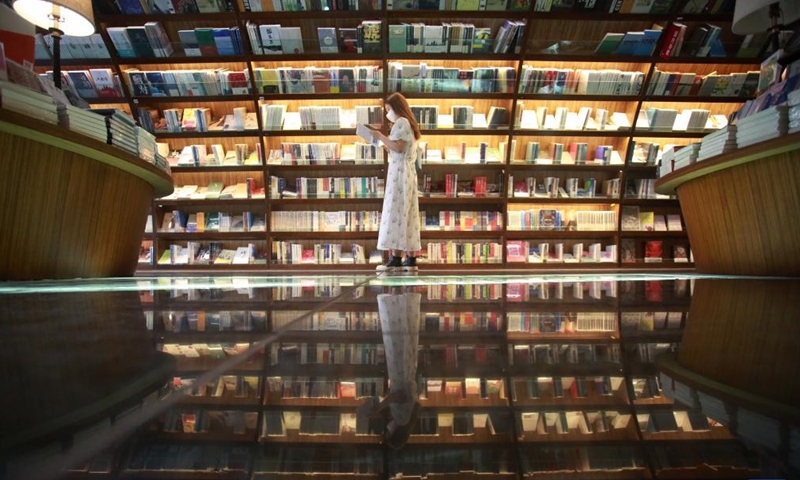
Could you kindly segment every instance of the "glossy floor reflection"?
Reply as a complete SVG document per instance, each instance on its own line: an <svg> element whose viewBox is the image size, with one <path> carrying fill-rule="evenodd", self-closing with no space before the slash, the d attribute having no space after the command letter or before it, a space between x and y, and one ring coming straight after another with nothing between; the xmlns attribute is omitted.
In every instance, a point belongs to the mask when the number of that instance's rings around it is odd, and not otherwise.
<svg viewBox="0 0 800 480"><path fill-rule="evenodd" d="M694 276L513 276L279 277L172 277L0 285L0 386L0 479L99 478L273 479L422 478L483 479L797 478L800 471L800 323L800 282L792 280L715 278Z"/></svg>

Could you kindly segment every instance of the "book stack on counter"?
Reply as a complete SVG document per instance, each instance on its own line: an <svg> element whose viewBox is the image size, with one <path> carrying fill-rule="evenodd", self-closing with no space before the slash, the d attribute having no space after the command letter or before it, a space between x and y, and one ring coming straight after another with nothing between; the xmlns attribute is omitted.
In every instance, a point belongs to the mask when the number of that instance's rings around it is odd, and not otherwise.
<svg viewBox="0 0 800 480"><path fill-rule="evenodd" d="M659 177L663 177L671 173L674 169L674 158L675 152L674 148L668 148L663 152L659 169Z"/></svg>
<svg viewBox="0 0 800 480"><path fill-rule="evenodd" d="M60 122L61 126L104 143L108 143L108 136L105 117L92 111L86 110L70 105L66 105L60 116Z"/></svg>
<svg viewBox="0 0 800 480"><path fill-rule="evenodd" d="M774 106L760 112L739 120L737 126L736 140L738 148L742 148L751 145L767 140L777 138L788 133L788 113L789 107L785 105L780 106Z"/></svg>
<svg viewBox="0 0 800 480"><path fill-rule="evenodd" d="M800 90L794 90L787 95L787 105L789 106L788 117L789 124L788 125L788 133L794 133L800 131Z"/></svg>
<svg viewBox="0 0 800 480"><path fill-rule="evenodd" d="M134 155L139 156L137 127L132 118L125 114L122 110L115 108L99 108L90 110L105 117L106 121L108 137L107 143L120 148Z"/></svg>
<svg viewBox="0 0 800 480"><path fill-rule="evenodd" d="M737 148L736 136L737 128L735 125L729 125L724 128L718 130L702 138L697 160L701 161L714 156L728 152Z"/></svg>
<svg viewBox="0 0 800 480"><path fill-rule="evenodd" d="M59 124L59 107L50 96L31 89L21 85L4 81L0 81L0 106L5 109L19 113L55 125Z"/></svg>
<svg viewBox="0 0 800 480"><path fill-rule="evenodd" d="M685 146L676 152L674 154L673 169L676 170L695 163L697 159L700 148L700 143L693 143Z"/></svg>

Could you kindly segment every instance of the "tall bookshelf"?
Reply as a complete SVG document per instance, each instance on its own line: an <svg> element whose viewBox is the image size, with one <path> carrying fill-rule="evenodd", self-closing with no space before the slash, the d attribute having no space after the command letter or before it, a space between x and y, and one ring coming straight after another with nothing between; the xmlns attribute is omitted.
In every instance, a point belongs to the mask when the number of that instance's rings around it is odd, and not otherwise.
<svg viewBox="0 0 800 480"><path fill-rule="evenodd" d="M650 196L645 186L656 178L656 165L630 162L636 145L651 143L683 145L697 140L708 131L673 131L636 128L636 118L648 108L707 108L714 114L729 116L746 99L742 97L652 95L648 90L657 70L700 74L746 72L757 68L760 59L735 57L742 39L730 33L731 14L681 14L685 1L674 0L667 13L645 14L567 11L536 12L532 5L499 11L447 10L399 10L396 5L359 3L360 10L252 12L241 2L227 3L226 11L215 13L123 15L98 5L97 25L110 53L110 59L68 60L64 68L109 67L121 78L123 97L96 102L120 107L136 116L140 107L163 113L164 109L210 108L213 120L242 108L251 114L249 130L156 132L156 137L175 151L194 144L221 145L228 153L245 144L246 155L261 149L261 161L218 166L173 166L172 173L176 187L221 182L226 186L248 183L256 194L233 199L164 198L153 202L152 222L145 231L145 244L154 246L149 262L140 264L141 270L238 270L371 269L374 264L328 264L323 254L312 262L290 257L291 243L301 245L299 252L338 245L347 253L357 244L367 260L377 241L377 224L322 232L302 225L276 228L279 215L345 212L380 212L386 158L383 152L373 161L330 161L323 165L302 165L295 161L269 162L269 153L290 142L330 142L348 146L359 140L352 128L313 130L265 130L262 105L284 105L289 113L309 106L334 106L346 111L359 106L378 107L378 121L382 121L381 99L394 90L389 73L396 64L462 69L489 67L508 69L518 82L528 68L615 70L639 74L642 84L639 94L582 94L526 93L517 84L487 92L434 92L401 88L412 106L439 106L439 114L449 114L454 106L471 106L476 114L488 114L491 108L506 108L506 119L493 128L422 128L429 150L472 149L485 142L487 149L500 154L496 162L459 159L424 160L420 177L436 185L457 174L461 185L480 176L498 189L486 195L439 195L422 192L419 208L426 218L471 217L461 228L422 228L422 243L430 263L455 268L688 268L693 263L674 261L676 247L690 248L686 229L657 231L629 230L623 223L623 211L653 212L656 216L681 215L677 199ZM257 79L260 69L327 67L381 69L382 75L374 89L351 93L265 93L252 83L245 94L208 96L149 96L136 94L125 74L126 70L156 71L224 68ZM507 53L398 53L391 43L390 26L400 24L462 22L492 28L493 38L507 19L526 24L517 49L512 45ZM729 56L660 58L662 34L652 56L594 54L594 50L608 32L640 31L678 19L691 30L708 22L724 28L720 37ZM552 114L561 106L576 114L582 107L623 113L633 126L629 129L601 130L524 128L516 121L523 111L542 107ZM120 58L106 29L142 24L160 21L176 52L168 58ZM184 56L178 30L238 26L242 39L243 52L226 56ZM375 185L370 191L337 198L279 196L273 183L279 177L293 184L300 178L364 178ZM381 41L378 49L361 53L321 53L317 27L353 28L371 20L380 21ZM264 230L190 233L164 230L165 217L175 211L191 214L228 213L235 219L248 213ZM191 241L226 249L249 246L256 261L245 264L158 264L171 245L187 246ZM255 55L247 31L248 22L301 28L303 54ZM552 153L558 143L568 152L571 144L586 143L590 159L597 146L611 147L619 163L541 164L526 160L527 143L537 141L542 152ZM556 209L564 214L564 224L578 212L613 212L612 219L599 230L574 227L532 229L519 218ZM537 184L547 177L558 178L562 188L570 178L582 185L593 178L592 196L546 198L515 192L515 183L534 177ZM552 254L560 243L568 257L580 243L585 253L595 243L614 260L570 263L531 263L527 253L544 243ZM647 262L649 243L659 242L661 262ZM617 182L619 193L603 194L603 182ZM521 248L527 250L519 260L510 251Z"/></svg>
<svg viewBox="0 0 800 480"><path fill-rule="evenodd" d="M687 320L691 290L687 280L513 283L488 285L430 285L416 289L422 294L417 371L421 414L406 447L396 452L381 443L382 420L362 423L354 413L368 396L386 394L388 377L383 355L351 356L345 361L334 360L339 349L381 349L382 343L376 296L389 291L380 286L354 290L350 299L330 307L330 298L351 290L335 281L302 287L249 289L246 285L198 286L189 281L185 290L157 290L149 307L154 341L163 352L179 346L177 375L185 381L213 365L204 349L219 344L249 344L285 327L279 340L225 376L255 376L254 389L240 389L233 378L220 390L216 378L198 395L185 396L174 410L143 428L119 468L120 477L163 478L178 472L185 478L294 478L313 473L324 478L417 478L421 475L458 474L460 478L672 478L676 475L714 477L708 466L744 477L757 471L757 461L722 427L680 404L674 404L661 390L652 357L656 352L675 349ZM190 468L178 466L206 451L204 458L229 462ZM201 416L206 415L202 428L186 428ZM184 358L189 346L200 353L200 358ZM167 425L171 414L181 428ZM315 313L289 324L308 310Z"/></svg>

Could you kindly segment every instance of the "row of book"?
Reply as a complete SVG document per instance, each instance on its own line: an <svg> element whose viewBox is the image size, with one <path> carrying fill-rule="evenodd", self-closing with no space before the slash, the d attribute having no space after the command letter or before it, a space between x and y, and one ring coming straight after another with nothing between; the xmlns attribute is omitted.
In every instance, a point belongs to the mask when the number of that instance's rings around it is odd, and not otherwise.
<svg viewBox="0 0 800 480"><path fill-rule="evenodd" d="M318 178L310 177L296 177L291 185L285 178L270 175L270 198L382 198L384 189L384 179L376 177L322 177Z"/></svg>
<svg viewBox="0 0 800 480"><path fill-rule="evenodd" d="M617 332L617 318L615 312L508 312L508 332L522 332L536 334L542 334L592 332Z"/></svg>
<svg viewBox="0 0 800 480"><path fill-rule="evenodd" d="M361 142L355 142L351 144L341 144L337 142L316 142L312 143L290 142L283 142L280 149L271 150L267 161L267 165L328 165L345 163L364 164L383 163L382 149L374 145ZM369 117L373 117L373 109L367 111Z"/></svg>
<svg viewBox="0 0 800 480"><path fill-rule="evenodd" d="M353 110L343 109L339 106L297 106L297 112L288 112L287 104L261 104L262 126L264 130L336 130L348 128L354 128L357 123L363 123L376 119L376 109L381 108L376 106L358 106Z"/></svg>
<svg viewBox="0 0 800 480"><path fill-rule="evenodd" d="M617 215L615 210L569 210L565 212L558 209L526 209L509 211L508 216L508 229L515 231L549 231L554 230L559 231L563 230L578 231L615 231L617 224Z"/></svg>
<svg viewBox="0 0 800 480"><path fill-rule="evenodd" d="M380 223L380 211L345 211L341 210L335 211L318 211L271 211L271 231L276 232L370 232L377 231Z"/></svg>
<svg viewBox="0 0 800 480"><path fill-rule="evenodd" d="M656 2L652 0L637 2L617 0L599 0L592 2L565 2L554 0L536 0L534 7L534 11L539 12L564 12L587 13L620 13L627 14L631 13L640 14L661 14L671 12L673 0Z"/></svg>
<svg viewBox="0 0 800 480"><path fill-rule="evenodd" d="M571 251L566 250L563 243L554 243L510 240L506 242L507 262L512 263L615 263L617 259L617 245L609 244L604 247L601 243L592 243L585 247L583 243L579 242L572 245Z"/></svg>
<svg viewBox="0 0 800 480"><path fill-rule="evenodd" d="M332 377L298 376L290 376L276 377L267 377L269 392L277 394L281 399L300 398L322 398L326 399L347 398L358 398L383 396L385 391L385 382L383 378L358 377L351 379L340 379Z"/></svg>
<svg viewBox="0 0 800 480"><path fill-rule="evenodd" d="M114 74L112 70L108 68L97 68L99 69L61 71L61 79L62 89L71 91L74 95L90 102L94 99L103 98L119 98L122 103L124 95L118 75ZM40 76L52 81L53 71L48 71Z"/></svg>
<svg viewBox="0 0 800 480"><path fill-rule="evenodd" d="M133 68L122 71L133 97L158 97L177 96L186 97L232 95L246 95L251 93L248 71L230 71L226 69L206 70L189 70L143 71Z"/></svg>
<svg viewBox="0 0 800 480"><path fill-rule="evenodd" d="M244 0L243 7L245 12L266 12L270 11L281 12L298 12L307 11L366 10L366 11L379 10L382 2L379 0Z"/></svg>
<svg viewBox="0 0 800 480"><path fill-rule="evenodd" d="M464 69L433 66L429 66L425 63L415 64L404 64L400 62L389 62L388 82L388 89L394 91L436 93L446 92L467 93L514 93L516 70L512 67L476 67L469 69Z"/></svg>
<svg viewBox="0 0 800 480"><path fill-rule="evenodd" d="M421 183L419 190L419 195L425 197L438 197L457 198L480 197L498 197L501 190L502 180L502 176L498 174L495 178L495 182L491 183L487 182L487 177L482 175L476 176L468 180L458 180L458 173L445 173L443 177L439 177L435 180L433 174L424 174Z"/></svg>
<svg viewBox="0 0 800 480"><path fill-rule="evenodd" d="M349 247L340 243L314 243L310 246L290 241L273 241L272 246L272 253L275 264L310 264L319 265L332 264L336 265L353 264L367 264L366 251L362 244L352 243Z"/></svg>
<svg viewBox="0 0 800 480"><path fill-rule="evenodd" d="M184 391L189 395L193 397L220 398L260 398L260 376L230 375L223 375L204 384L197 382L197 377L188 377L182 376L173 378L171 388Z"/></svg>
<svg viewBox="0 0 800 480"><path fill-rule="evenodd" d="M163 200L224 200L233 199L264 198L264 190L256 185L256 179L249 178L244 182L226 185L220 181L212 181L206 186L199 186L195 184L177 185L171 194L160 199Z"/></svg>
<svg viewBox="0 0 800 480"><path fill-rule="evenodd" d="M228 265L265 264L266 262L263 256L263 252L259 251L256 245L251 243L246 246L241 246L234 248L223 248L221 244L214 242L207 244L199 242L187 242L186 246L174 243L169 245L168 249L164 250L158 260L158 265L187 265L191 264L206 265Z"/></svg>
<svg viewBox="0 0 800 480"><path fill-rule="evenodd" d="M496 211L462 211L442 210L438 212L428 211L427 209L420 212L420 226L422 231L461 231L465 232L474 231L500 231L503 227L503 217L502 212Z"/></svg>
<svg viewBox="0 0 800 480"><path fill-rule="evenodd" d="M319 43L320 53L372 53L377 54L381 52L381 20L363 20L360 25L354 28L319 27L317 31ZM248 20L247 28L253 55L263 55L300 54L305 53L304 42L301 27L284 27L279 24L257 24Z"/></svg>
<svg viewBox="0 0 800 480"><path fill-rule="evenodd" d="M60 58L63 60L78 59L109 59L110 55L100 33L95 33L89 36L79 37L65 35L61 36L60 45ZM35 54L34 58L37 60L51 60L53 56L53 45L52 34L36 34L35 39Z"/></svg>
<svg viewBox="0 0 800 480"><path fill-rule="evenodd" d="M454 23L444 23L440 25L429 25L419 22L407 24L389 24L389 32L388 45L390 53L492 53L496 54L517 53L521 51L525 23L520 21L506 20L492 39L492 27L476 27L472 24Z"/></svg>
<svg viewBox="0 0 800 480"><path fill-rule="evenodd" d="M524 94L567 94L590 95L638 95L644 82L645 74L637 71L623 71L615 69L603 69L599 70L562 68L536 67L525 64L522 70L518 91Z"/></svg>
<svg viewBox="0 0 800 480"><path fill-rule="evenodd" d="M167 412L161 423L163 432L174 432L200 434L213 432L218 433L223 431L234 435L244 435L250 432L254 432L257 426L258 412L247 412L239 410L226 410L222 411L205 409L174 409Z"/></svg>
<svg viewBox="0 0 800 480"><path fill-rule="evenodd" d="M181 166L192 167L197 166L254 165L261 165L261 146L258 142L254 147L251 151L248 144L235 144L233 149L226 151L222 144L211 144L209 153L207 146L203 144L188 145L179 150L170 150L168 144L161 143L158 148L167 154L166 159L171 166Z"/></svg>
<svg viewBox="0 0 800 480"><path fill-rule="evenodd" d="M650 79L646 95L663 96L705 96L750 97L755 94L759 79L759 71L749 71L745 73L739 73L723 74L713 73L703 76L690 72L669 72L656 69Z"/></svg>
<svg viewBox="0 0 800 480"><path fill-rule="evenodd" d="M651 211L642 211L639 206L631 205L626 205L621 207L621 229L624 231L683 231L681 218L680 214L657 214Z"/></svg>
<svg viewBox="0 0 800 480"><path fill-rule="evenodd" d="M351 331L374 332L380 331L380 321L377 310L373 311L324 311L306 315L307 311L295 310L273 310L271 319L273 331L289 330L294 331ZM271 391L280 393L280 388L276 389L270 384Z"/></svg>
<svg viewBox="0 0 800 480"><path fill-rule="evenodd" d="M587 142L572 142L566 149L564 143L554 142L550 145L552 151L547 151L542 147L540 142L528 141L526 145L524 158L516 159L512 148L511 164L517 163L543 165L621 165L623 161L618 151L611 145L598 145L592 150Z"/></svg>
<svg viewBox="0 0 800 480"><path fill-rule="evenodd" d="M455 263L464 264L477 264L502 263L502 244L494 242L464 242L447 241L445 242L427 242L424 246L423 252L418 257L422 263L441 264L451 264Z"/></svg>
<svg viewBox="0 0 800 480"><path fill-rule="evenodd" d="M201 309L197 310L191 309L187 310L173 310L158 312L154 322L160 320L163 331L171 333L204 332L226 332L235 331L240 332L267 331L267 313L263 310L223 310L213 311Z"/></svg>
<svg viewBox="0 0 800 480"><path fill-rule="evenodd" d="M560 177L550 176L543 177L538 180L534 177L519 177L515 179L512 174L509 178L509 185L508 198L583 198L616 199L620 198L620 178L613 178L599 182L594 178L586 178L581 182L579 178L575 177L566 178L562 188ZM566 221L562 224L560 220L556 229L565 228L569 225ZM525 212L520 212L521 215L527 216Z"/></svg>
<svg viewBox="0 0 800 480"><path fill-rule="evenodd" d="M141 58L168 57L174 53L174 48L163 26L158 21L151 21L142 26L116 27L110 27L106 29L119 58ZM213 46L215 34L211 28L205 30ZM230 36L229 29L219 29L226 30ZM228 36L229 40L233 37Z"/></svg>
<svg viewBox="0 0 800 480"><path fill-rule="evenodd" d="M264 215L248 212L232 214L225 212L197 212L189 213L178 210L170 212L164 212L164 214L159 232L188 233L219 232L265 232L266 220Z"/></svg>
<svg viewBox="0 0 800 480"><path fill-rule="evenodd" d="M609 55L651 56L653 53L662 33L661 27L654 25L654 28L637 31L629 31L625 33L616 33L612 32L606 33L604 37L595 49L595 54Z"/></svg>
<svg viewBox="0 0 800 480"><path fill-rule="evenodd" d="M303 94L314 93L318 94L339 93L378 93L382 91L383 85L383 68L375 66L333 67L321 68L311 66L303 68L282 67L278 68L254 68L255 85L258 92L268 94Z"/></svg>
<svg viewBox="0 0 800 480"><path fill-rule="evenodd" d="M127 15L191 13L209 13L234 12L234 3L221 0L153 0L149 1L133 0L116 0L112 3L118 12Z"/></svg>
<svg viewBox="0 0 800 480"><path fill-rule="evenodd" d="M670 22L665 31L665 38L659 56L666 59L679 56L704 57L726 57L726 52L721 38L722 28L709 23L696 27L689 34L689 28L685 24L678 22Z"/></svg>
<svg viewBox="0 0 800 480"><path fill-rule="evenodd" d="M579 344L563 344L553 343L551 344L516 345L508 345L509 363L513 365L542 364L554 364L569 363L573 364L602 363L621 363L620 346L616 343L600 344L583 343Z"/></svg>

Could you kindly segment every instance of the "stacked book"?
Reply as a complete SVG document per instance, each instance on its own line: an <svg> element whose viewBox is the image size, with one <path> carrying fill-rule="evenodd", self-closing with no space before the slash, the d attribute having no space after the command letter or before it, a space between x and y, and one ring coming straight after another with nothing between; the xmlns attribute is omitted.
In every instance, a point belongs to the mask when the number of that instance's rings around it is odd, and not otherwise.
<svg viewBox="0 0 800 480"><path fill-rule="evenodd" d="M700 148L700 143L693 143L683 147L674 153L673 168L676 170L695 163L697 160Z"/></svg>
<svg viewBox="0 0 800 480"><path fill-rule="evenodd" d="M800 130L800 90L794 90L787 95L788 115L789 124L788 125L788 133L794 133Z"/></svg>
<svg viewBox="0 0 800 480"><path fill-rule="evenodd" d="M132 118L119 109L113 108L91 109L91 111L104 116L106 120L107 132L107 143L118 147L134 155L139 156L137 127Z"/></svg>
<svg viewBox="0 0 800 480"><path fill-rule="evenodd" d="M12 83L5 81L0 81L0 106L5 109L56 125L59 124L59 108L50 96L17 84Z"/></svg>
<svg viewBox="0 0 800 480"><path fill-rule="evenodd" d="M89 137L93 138L103 143L107 143L108 136L105 117L94 112L86 110L70 105L66 105L60 116L60 122L61 126L68 129Z"/></svg>
<svg viewBox="0 0 800 480"><path fill-rule="evenodd" d="M675 152L674 148L668 148L663 152L659 169L659 177L663 177L671 173L674 169L674 156Z"/></svg>
<svg viewBox="0 0 800 480"><path fill-rule="evenodd" d="M142 128L136 128L136 137L139 157L150 163L156 164L157 143L154 135ZM166 162L165 158L163 162Z"/></svg>
<svg viewBox="0 0 800 480"><path fill-rule="evenodd" d="M781 105L783 106L774 106L755 114L750 115L738 121L737 128L736 138L738 149L751 145L787 134L789 126L788 115L789 106Z"/></svg>
<svg viewBox="0 0 800 480"><path fill-rule="evenodd" d="M729 125L726 127L718 130L702 138L701 145L697 159L699 161L728 152L737 148L736 137L737 126L733 125Z"/></svg>

